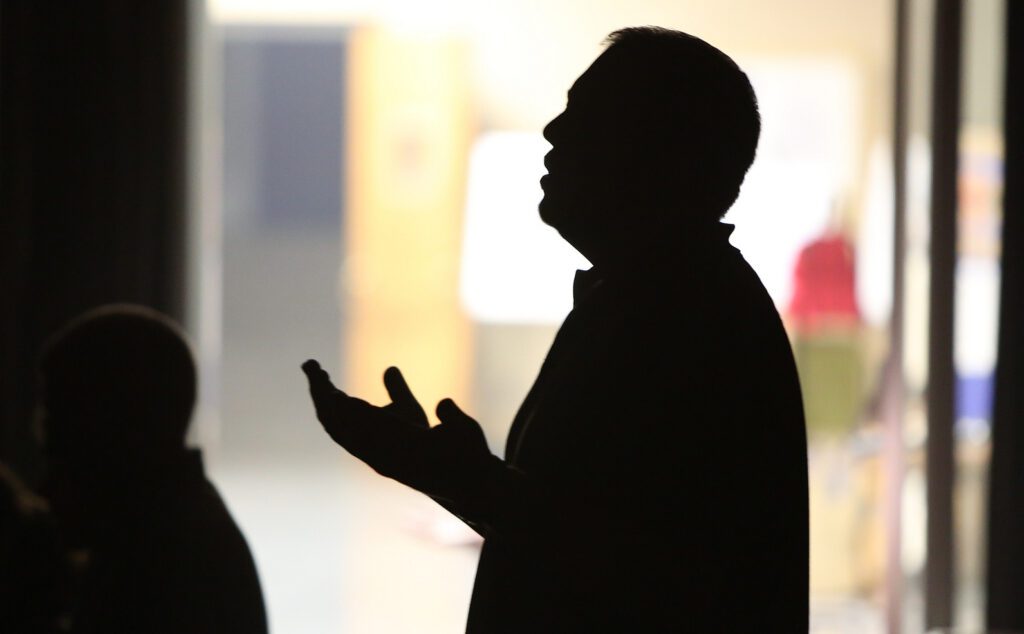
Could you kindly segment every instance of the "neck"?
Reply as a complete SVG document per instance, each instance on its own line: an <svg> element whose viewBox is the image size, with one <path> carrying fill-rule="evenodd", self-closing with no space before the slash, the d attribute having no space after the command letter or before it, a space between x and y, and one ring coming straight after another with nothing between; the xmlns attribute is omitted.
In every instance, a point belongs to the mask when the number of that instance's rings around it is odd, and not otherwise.
<svg viewBox="0 0 1024 634"><path fill-rule="evenodd" d="M716 221L703 223L675 224L656 227L645 227L641 230L623 233L609 238L601 249L591 249L591 253L583 253L599 270L628 273L647 269L652 262L698 257L713 248L727 243L732 227Z"/></svg>

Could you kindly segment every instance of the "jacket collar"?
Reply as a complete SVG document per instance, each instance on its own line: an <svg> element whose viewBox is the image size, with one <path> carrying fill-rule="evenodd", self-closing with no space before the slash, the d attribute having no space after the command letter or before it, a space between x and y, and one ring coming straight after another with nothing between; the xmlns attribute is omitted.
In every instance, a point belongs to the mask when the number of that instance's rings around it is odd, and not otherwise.
<svg viewBox="0 0 1024 634"><path fill-rule="evenodd" d="M594 266L589 269L577 271L573 283L574 305L578 305L607 281L619 281L634 282L653 278L676 277L683 271L701 268L719 253L730 246L729 239L735 228L732 224L718 222L705 227L689 228L681 235L668 236L664 235L654 236L644 244L644 248L638 250L628 262L615 267Z"/></svg>

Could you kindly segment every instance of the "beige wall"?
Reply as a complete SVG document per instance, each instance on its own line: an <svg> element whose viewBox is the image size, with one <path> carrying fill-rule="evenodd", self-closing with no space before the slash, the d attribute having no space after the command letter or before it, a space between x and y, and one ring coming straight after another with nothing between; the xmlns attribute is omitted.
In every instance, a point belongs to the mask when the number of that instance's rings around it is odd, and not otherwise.
<svg viewBox="0 0 1024 634"><path fill-rule="evenodd" d="M396 28L441 31L467 40L471 45L472 84L482 122L488 127L507 129L538 129L563 106L566 89L599 52L602 38L615 28L651 23L692 32L725 50L741 61L752 56L838 56L858 65L872 82L882 76L887 90L892 14L890 0L597 0L436 0L429 2L399 0L209 0L210 16L217 21L260 21L356 23L373 22Z"/></svg>
<svg viewBox="0 0 1024 634"><path fill-rule="evenodd" d="M376 24L401 31L442 33L468 43L469 89L476 120L482 129L539 130L564 107L566 91L600 51L603 38L611 31L626 26L652 24L683 30L698 35L732 55L741 64L755 58L824 58L844 62L854 70L860 87L861 119L855 123L861 132L852 162L851 187L848 196L851 229L855 227L860 214L868 153L874 143L889 136L891 101L891 49L893 13L891 0L508 0L436 0L429 2L410 0L208 0L211 19L226 22L267 21L293 23Z"/></svg>

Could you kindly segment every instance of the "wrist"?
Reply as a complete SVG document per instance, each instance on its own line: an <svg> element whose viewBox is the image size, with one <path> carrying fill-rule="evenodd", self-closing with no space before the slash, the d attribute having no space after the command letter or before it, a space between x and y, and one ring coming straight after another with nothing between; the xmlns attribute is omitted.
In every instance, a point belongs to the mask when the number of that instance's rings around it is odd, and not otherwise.
<svg viewBox="0 0 1024 634"><path fill-rule="evenodd" d="M466 485L456 502L460 509L464 510L465 516L473 519L475 523L490 527L494 522L496 509L500 508L510 469L502 459L490 453L475 466L472 474L465 479Z"/></svg>

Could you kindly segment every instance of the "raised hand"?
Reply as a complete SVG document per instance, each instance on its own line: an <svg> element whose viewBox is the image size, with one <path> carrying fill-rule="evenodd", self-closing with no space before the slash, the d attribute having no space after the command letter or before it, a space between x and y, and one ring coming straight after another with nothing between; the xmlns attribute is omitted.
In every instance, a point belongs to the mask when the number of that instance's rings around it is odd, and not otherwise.
<svg viewBox="0 0 1024 634"><path fill-rule="evenodd" d="M316 361L310 360L303 364L318 419L334 441L378 472L434 497L455 500L478 488L479 482L498 459L490 453L479 424L463 412L449 399L442 400L436 409L441 425L430 427L425 413L397 368L389 368L384 374L384 384L392 400L387 406L379 407L347 395L332 384L328 375Z"/></svg>
<svg viewBox="0 0 1024 634"><path fill-rule="evenodd" d="M322 369L316 361L310 360L303 364L317 416L323 427L334 441L384 475L395 478L398 467L404 460L403 454L409 445L416 443L415 436L425 433L424 428L404 420L393 412L370 404L360 399L349 396L333 385L327 372Z"/></svg>

